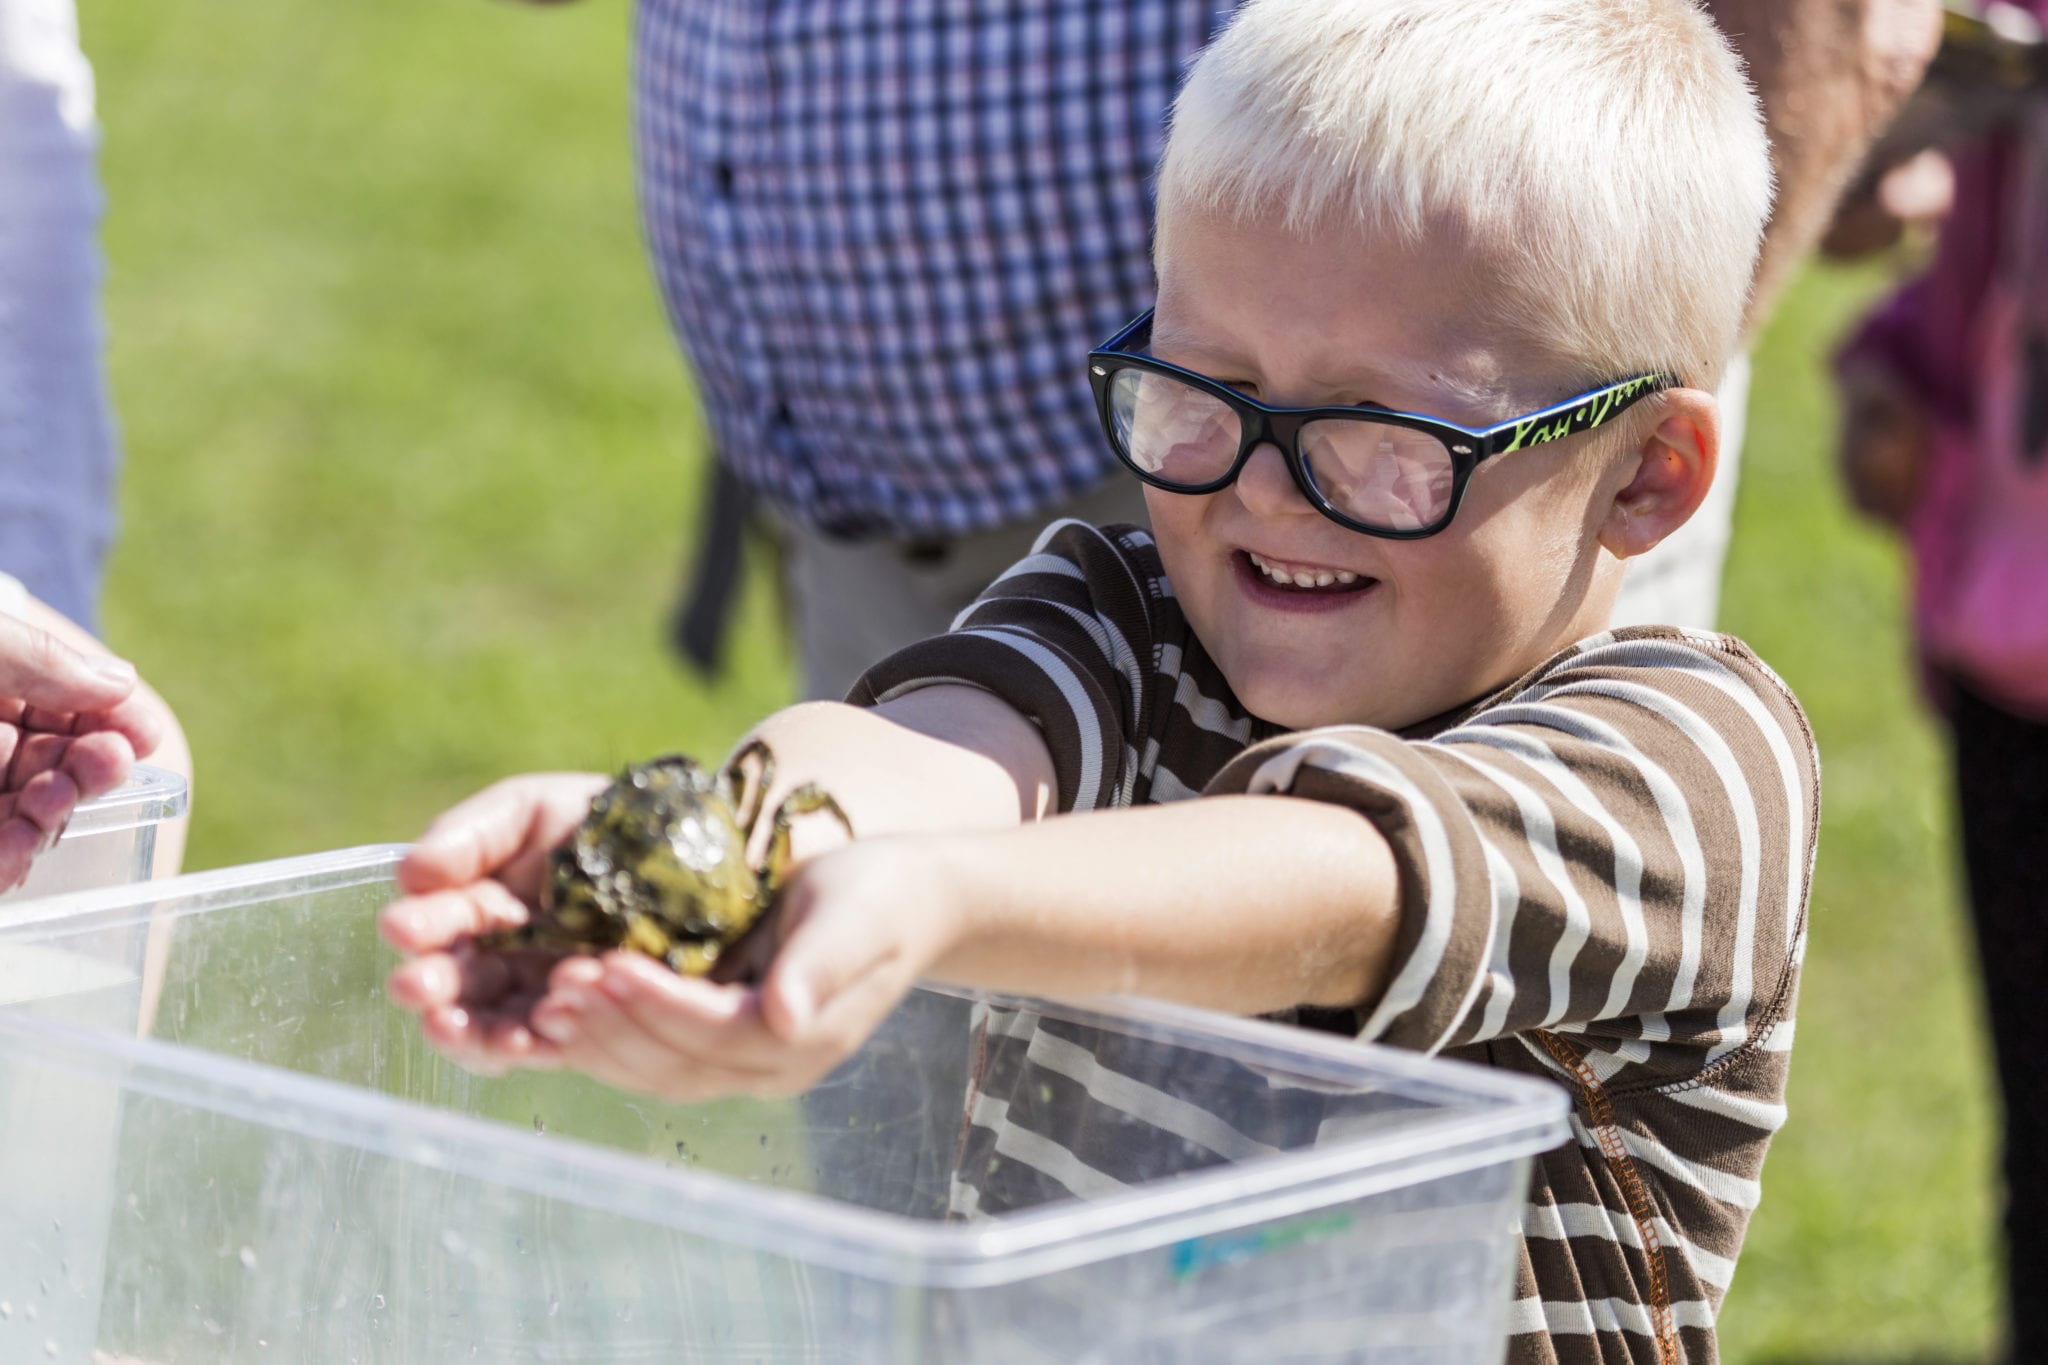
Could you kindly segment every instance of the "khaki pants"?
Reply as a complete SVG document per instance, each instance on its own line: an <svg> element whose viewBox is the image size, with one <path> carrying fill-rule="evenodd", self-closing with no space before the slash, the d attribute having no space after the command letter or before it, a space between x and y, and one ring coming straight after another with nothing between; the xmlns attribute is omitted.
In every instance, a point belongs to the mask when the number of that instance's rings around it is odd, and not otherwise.
<svg viewBox="0 0 2048 1365"><path fill-rule="evenodd" d="M784 555L784 578L804 698L840 700L865 670L902 647L947 631L954 617L1001 573L1025 556L1046 524L1069 516L1095 524L1147 522L1140 481L1119 473L1088 494L1037 519L947 541L837 540L778 519Z"/></svg>

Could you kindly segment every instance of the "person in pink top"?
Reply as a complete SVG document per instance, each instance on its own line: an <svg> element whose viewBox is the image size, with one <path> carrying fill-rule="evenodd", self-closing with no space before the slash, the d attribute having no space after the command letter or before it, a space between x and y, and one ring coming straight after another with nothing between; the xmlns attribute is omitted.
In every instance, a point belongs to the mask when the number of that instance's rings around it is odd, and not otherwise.
<svg viewBox="0 0 2048 1365"><path fill-rule="evenodd" d="M2036 1050L2048 973L2048 864L2041 856L2048 819L2048 89L2048 47L2040 42L2048 0L1983 7L2009 45L2017 85L2033 84L1993 129L1943 154L1926 152L1902 164L1837 232L1866 238L1873 219L1942 216L1938 245L1927 271L1892 296L1856 330L1837 361L1846 407L1841 459L1851 494L1862 510L1897 527L1912 553L1914 635L1930 694L1951 727L1961 840L2005 1111L2004 1159L2011 1360L2048 1361L2048 1249L2037 1233L2048 1210L2048 1170L2035 1157L2048 1138L2048 1072Z"/></svg>

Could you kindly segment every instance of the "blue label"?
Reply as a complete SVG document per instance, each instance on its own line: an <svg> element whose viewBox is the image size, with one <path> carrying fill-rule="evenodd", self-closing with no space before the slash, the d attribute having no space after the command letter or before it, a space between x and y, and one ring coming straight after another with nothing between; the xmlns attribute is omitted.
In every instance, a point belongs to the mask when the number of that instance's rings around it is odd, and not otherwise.
<svg viewBox="0 0 2048 1365"><path fill-rule="evenodd" d="M1275 1250L1349 1230L1355 1221L1349 1211L1340 1210L1289 1222L1183 1241L1169 1249L1171 1271L1175 1279L1184 1279L1206 1268L1240 1261L1269 1253Z"/></svg>

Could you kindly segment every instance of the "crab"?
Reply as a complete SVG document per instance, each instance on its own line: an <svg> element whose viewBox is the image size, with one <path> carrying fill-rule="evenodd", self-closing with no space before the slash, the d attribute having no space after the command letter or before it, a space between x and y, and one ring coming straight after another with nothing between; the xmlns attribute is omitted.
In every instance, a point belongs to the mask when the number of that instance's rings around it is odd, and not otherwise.
<svg viewBox="0 0 2048 1365"><path fill-rule="evenodd" d="M688 976L707 976L762 919L787 877L791 825L796 818L820 809L834 816L851 837L852 824L832 796L814 783L798 787L776 806L762 865L750 864L747 854L774 773L774 757L767 745L757 740L745 745L716 774L684 755L671 755L628 767L596 799L571 837L551 853L539 911L525 927L490 937L485 947L537 947L572 953L598 953L621 947L647 955Z"/></svg>

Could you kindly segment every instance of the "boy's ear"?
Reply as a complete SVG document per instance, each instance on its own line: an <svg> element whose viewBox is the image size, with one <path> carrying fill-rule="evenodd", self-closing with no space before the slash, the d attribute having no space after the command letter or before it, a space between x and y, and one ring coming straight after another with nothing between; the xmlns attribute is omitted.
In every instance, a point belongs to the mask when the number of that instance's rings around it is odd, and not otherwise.
<svg viewBox="0 0 2048 1365"><path fill-rule="evenodd" d="M1709 492L1717 466L1721 432L1717 401L1711 394L1691 389L1671 390L1653 399L1655 425L1631 453L1631 462L1624 465L1623 486L1615 493L1599 532L1600 544L1619 559L1642 555L1674 532L1692 516Z"/></svg>

